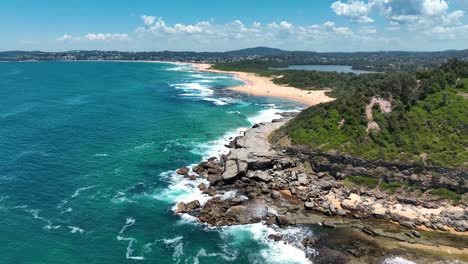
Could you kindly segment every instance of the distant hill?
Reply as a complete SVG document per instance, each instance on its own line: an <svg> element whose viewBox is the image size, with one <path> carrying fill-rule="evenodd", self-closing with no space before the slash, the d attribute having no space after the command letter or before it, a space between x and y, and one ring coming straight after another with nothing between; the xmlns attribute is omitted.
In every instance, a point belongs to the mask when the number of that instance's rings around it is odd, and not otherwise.
<svg viewBox="0 0 468 264"><path fill-rule="evenodd" d="M252 48L248 48L239 50L229 51L225 53L230 55L237 56L254 56L256 55L261 56L265 56L280 55L289 53L289 51L286 51L279 49L264 47L256 47Z"/></svg>
<svg viewBox="0 0 468 264"><path fill-rule="evenodd" d="M430 52L395 51L360 52L324 52L302 51L287 51L279 49L264 47L254 47L245 49L223 52L202 52L180 51L136 52L104 51L90 50L91 51L79 50L60 52L22 51L8 51L0 52L0 60L17 61L35 60L40 61L67 60L157 60L225 64L231 68L245 68L243 62L248 62L250 68L268 69L273 66L284 66L298 64L350 65L354 69L376 71L405 71L419 69L434 68L439 66L450 58L456 58L461 60L468 61L468 50L454 50Z"/></svg>

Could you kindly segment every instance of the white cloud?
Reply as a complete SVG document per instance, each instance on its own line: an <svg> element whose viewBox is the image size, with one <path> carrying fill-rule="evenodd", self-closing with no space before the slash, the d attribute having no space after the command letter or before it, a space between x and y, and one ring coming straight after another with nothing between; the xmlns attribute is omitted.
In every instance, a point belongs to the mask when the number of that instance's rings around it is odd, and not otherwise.
<svg viewBox="0 0 468 264"><path fill-rule="evenodd" d="M464 25L460 26L452 26L454 27L448 26L437 26L433 28L433 29L425 33L429 35L429 36L434 37L440 39L468 39L468 25Z"/></svg>
<svg viewBox="0 0 468 264"><path fill-rule="evenodd" d="M153 25L156 19L156 18L157 17L153 16L142 15L141 18L144 22L145 24L149 26Z"/></svg>
<svg viewBox="0 0 468 264"><path fill-rule="evenodd" d="M340 1L335 2L329 7L339 16L349 17L352 21L360 23L370 23L374 21L373 19L368 16L372 9L374 3L365 3L364 1L352 0L348 0L348 2L344 3Z"/></svg>
<svg viewBox="0 0 468 264"><path fill-rule="evenodd" d="M98 41L102 41L121 40L129 40L129 36L126 34L114 34L106 33L107 34L100 33L89 33L84 36L84 40L85 39L93 41L97 40Z"/></svg>
<svg viewBox="0 0 468 264"><path fill-rule="evenodd" d="M75 39L70 35L66 34L64 34L64 35L56 39L60 41L66 41Z"/></svg>
<svg viewBox="0 0 468 264"><path fill-rule="evenodd" d="M422 13L429 16L437 16L445 13L448 9L448 5L446 1L444 0L426 0L422 1Z"/></svg>
<svg viewBox="0 0 468 264"><path fill-rule="evenodd" d="M369 26L364 26L360 28L359 32L364 35L375 34L377 33L377 29L375 27Z"/></svg>
<svg viewBox="0 0 468 264"><path fill-rule="evenodd" d="M465 11L459 10L457 10L447 15L442 18L445 25L457 25L461 24L460 22L460 18L464 17Z"/></svg>
<svg viewBox="0 0 468 264"><path fill-rule="evenodd" d="M111 41L115 40L119 41L126 40L130 40L130 37L126 34L115 34L105 33L107 34L99 33L90 33L80 37L75 37L71 35L67 34L65 34L57 39L57 40L62 41L81 41L85 40L92 41Z"/></svg>

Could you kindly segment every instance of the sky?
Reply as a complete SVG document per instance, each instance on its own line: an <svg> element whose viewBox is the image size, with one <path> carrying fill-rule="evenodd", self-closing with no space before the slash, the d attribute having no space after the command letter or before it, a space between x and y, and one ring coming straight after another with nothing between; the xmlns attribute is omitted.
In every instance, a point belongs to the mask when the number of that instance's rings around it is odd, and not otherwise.
<svg viewBox="0 0 468 264"><path fill-rule="evenodd" d="M334 51L389 51L393 50L426 51L457 49L468 49L468 0L269 0L104 0L0 0L0 50L31 50L54 51L81 50L160 51L164 50L183 51L225 51L260 46L292 50L303 50L323 52Z"/></svg>

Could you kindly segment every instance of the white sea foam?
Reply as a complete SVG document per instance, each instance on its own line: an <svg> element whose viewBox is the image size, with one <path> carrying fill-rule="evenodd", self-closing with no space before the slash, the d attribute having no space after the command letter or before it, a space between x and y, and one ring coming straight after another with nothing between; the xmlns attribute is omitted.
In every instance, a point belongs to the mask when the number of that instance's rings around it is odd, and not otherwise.
<svg viewBox="0 0 468 264"><path fill-rule="evenodd" d="M127 219L126 217L126 222L124 226L123 226L119 232L119 234L121 234L129 227L135 224L136 220L134 218L130 217L128 217Z"/></svg>
<svg viewBox="0 0 468 264"><path fill-rule="evenodd" d="M95 156L98 157L106 157L109 155L105 153L96 153Z"/></svg>
<svg viewBox="0 0 468 264"><path fill-rule="evenodd" d="M299 228L290 228L277 231L260 223L256 224L244 225L238 226L224 227L221 235L223 239L233 246L241 246L245 243L253 239L266 246L266 248L262 249L258 252L263 260L268 260L269 263L311 263L309 259L307 258L300 241L308 234L307 231ZM278 234L285 237L284 241L275 242L267 237L271 234Z"/></svg>
<svg viewBox="0 0 468 264"><path fill-rule="evenodd" d="M60 225L54 225L52 224L52 220L49 219L41 216L39 216L40 210L36 209L26 209L25 211L29 213L33 216L34 219L37 219L41 221L46 223L46 225L42 227L47 230L54 229L58 229L62 226ZM26 207L23 208L27 208L27 205Z"/></svg>
<svg viewBox="0 0 468 264"><path fill-rule="evenodd" d="M200 262L200 258L203 257L201 258L217 257L229 262L234 261L237 257L237 251L233 250L229 251L224 251L221 253L207 253L205 249L203 248L198 251L196 256L193 259L193 263L195 264L199 264Z"/></svg>
<svg viewBox="0 0 468 264"><path fill-rule="evenodd" d="M174 251L172 256L174 261L178 261L181 256L184 255L183 237L181 236L176 237L171 239L164 239L163 241L167 248L170 248Z"/></svg>
<svg viewBox="0 0 468 264"><path fill-rule="evenodd" d="M144 256L143 255L137 256L133 256L134 249L133 248L133 244L138 242L135 238L121 236L125 231L127 228L135 224L136 220L132 217L128 217L125 223L121 229L116 237L117 241L127 241L128 243L126 250L126 257L127 259L140 260L144 260Z"/></svg>
<svg viewBox="0 0 468 264"><path fill-rule="evenodd" d="M177 66L170 68L166 69L169 71L189 71L194 70L195 67L194 66L190 64L178 63L173 63L177 65Z"/></svg>
<svg viewBox="0 0 468 264"><path fill-rule="evenodd" d="M126 251L126 259L139 260L144 260L144 256L143 255L137 256L133 256L133 251L134 251L133 247L133 243L137 243L137 240L131 237L126 237L118 236L116 237L118 241L128 241L128 243Z"/></svg>
<svg viewBox="0 0 468 264"><path fill-rule="evenodd" d="M94 186L90 186L79 188L76 190L75 191L72 195L71 197L74 198L78 197L82 191L83 191L95 188L96 187L98 186L96 185L92 185Z"/></svg>
<svg viewBox="0 0 468 264"><path fill-rule="evenodd" d="M203 79L205 80L199 80L200 83L212 83L215 81L211 80Z"/></svg>
<svg viewBox="0 0 468 264"><path fill-rule="evenodd" d="M230 104L224 100L215 98L205 98L202 100L212 102L216 105L220 106Z"/></svg>
<svg viewBox="0 0 468 264"><path fill-rule="evenodd" d="M85 231L81 228L74 226L68 226L69 229L70 227L70 232L74 234L74 233L78 233L79 232L81 234L83 234Z"/></svg>
<svg viewBox="0 0 468 264"><path fill-rule="evenodd" d="M405 259L401 257L395 256L396 257L391 257L386 259L381 263L383 264L416 264L415 262Z"/></svg>
<svg viewBox="0 0 468 264"><path fill-rule="evenodd" d="M154 146L154 142L147 142L149 143L144 143L140 145L134 147L133 149L136 150L143 150L148 148L152 146L153 144Z"/></svg>
<svg viewBox="0 0 468 264"><path fill-rule="evenodd" d="M68 203L68 200L64 199L65 200L62 200L60 204L58 204L56 208L59 209L63 208L64 205Z"/></svg>
<svg viewBox="0 0 468 264"><path fill-rule="evenodd" d="M66 208L66 209L61 211L60 214L63 214L68 213L73 211L74 210L70 207Z"/></svg>
<svg viewBox="0 0 468 264"><path fill-rule="evenodd" d="M171 84L171 86L177 89L183 90L183 91L187 92L191 91L192 92L197 92L197 95L200 96L208 96L213 94L213 89L212 91L209 87L201 85L199 82L193 82L189 83L185 83Z"/></svg>
<svg viewBox="0 0 468 264"><path fill-rule="evenodd" d="M204 75L200 74L193 74L191 75L190 76L190 77L195 78L204 78Z"/></svg>

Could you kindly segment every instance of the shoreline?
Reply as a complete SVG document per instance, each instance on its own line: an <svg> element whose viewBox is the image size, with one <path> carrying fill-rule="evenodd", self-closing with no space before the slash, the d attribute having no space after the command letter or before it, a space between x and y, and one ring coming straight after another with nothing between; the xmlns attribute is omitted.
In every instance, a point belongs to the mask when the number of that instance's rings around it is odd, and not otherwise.
<svg viewBox="0 0 468 264"><path fill-rule="evenodd" d="M186 63L195 67L197 71L204 72L228 74L232 74L237 78L245 82L245 84L238 86L227 88L229 90L246 93L255 96L273 97L278 98L286 99L302 103L306 105L311 106L336 100L328 96L325 93L331 90L315 90L309 91L287 86L278 85L272 82L271 78L259 76L254 73L231 71L225 71L210 69L213 64L199 63Z"/></svg>
<svg viewBox="0 0 468 264"><path fill-rule="evenodd" d="M310 171L301 160L284 152L275 150L269 143L267 138L272 131L285 124L292 116L286 116L279 120L257 124L229 142L230 151L227 155L206 160L184 172L183 167L176 171L181 175L196 174L210 183L197 186L201 192L209 196L208 200L202 204L197 201L190 201L177 204L175 212L179 214L187 214L197 218L199 222L212 226L225 226L261 223L266 226L276 226L281 230L288 226L321 225L327 232L336 233L352 231L351 240L344 242L352 251L340 252L350 257L359 259L369 257L366 253L356 256L359 247L354 248L352 241L354 236L372 244L377 239L392 245L396 244L410 249L420 249L431 254L430 258L438 258L440 254L446 256L453 254L451 258L462 257L468 248L466 243L457 244L456 241L466 236L468 232L456 232L444 223L439 230L433 224L431 229L420 225L417 219L429 217L440 218L444 206L432 209L392 200L386 204L387 198L377 197L368 191L348 192L334 179L327 173ZM313 237L304 239L302 243L293 242L302 250L320 248L322 242L327 245L328 239L318 240ZM294 243L279 234L267 238L278 243ZM449 206L446 211L452 215L461 213ZM223 197L222 193L235 191L235 197ZM427 219L425 224L436 223L431 219ZM384 248L389 255L393 247ZM368 247L382 247L376 244ZM453 241L451 236L459 237Z"/></svg>

